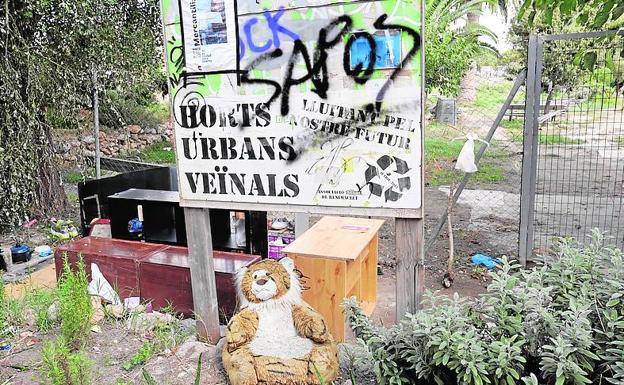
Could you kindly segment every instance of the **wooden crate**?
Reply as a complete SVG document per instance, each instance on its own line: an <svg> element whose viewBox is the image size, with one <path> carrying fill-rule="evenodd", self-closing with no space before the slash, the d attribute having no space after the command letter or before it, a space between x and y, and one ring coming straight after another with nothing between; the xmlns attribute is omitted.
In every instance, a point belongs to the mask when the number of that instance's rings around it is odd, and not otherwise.
<svg viewBox="0 0 624 385"><path fill-rule="evenodd" d="M345 341L345 320L341 306L344 299L354 296L360 301L364 312L368 315L372 314L376 304L377 282L378 232L384 221L359 218L333 217L324 217L301 236L285 248L284 252L295 261L295 265L305 277L303 299L323 315L334 338L338 341Z"/></svg>

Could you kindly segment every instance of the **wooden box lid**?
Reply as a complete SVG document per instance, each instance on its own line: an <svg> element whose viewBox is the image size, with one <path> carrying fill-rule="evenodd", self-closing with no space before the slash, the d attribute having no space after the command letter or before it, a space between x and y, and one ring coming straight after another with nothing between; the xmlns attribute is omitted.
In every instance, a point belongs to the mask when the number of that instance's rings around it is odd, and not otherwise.
<svg viewBox="0 0 624 385"><path fill-rule="evenodd" d="M301 236L287 246L283 251L288 254L313 257L342 260L355 260L378 232L384 222L383 220L348 217L335 217L325 216Z"/></svg>

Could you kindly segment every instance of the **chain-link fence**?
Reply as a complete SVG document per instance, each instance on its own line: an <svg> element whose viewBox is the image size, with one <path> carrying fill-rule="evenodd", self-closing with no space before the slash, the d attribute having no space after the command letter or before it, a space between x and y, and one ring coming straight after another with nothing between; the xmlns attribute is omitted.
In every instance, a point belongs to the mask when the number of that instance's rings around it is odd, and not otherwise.
<svg viewBox="0 0 624 385"><path fill-rule="evenodd" d="M544 53L538 59L538 72L543 75L536 80L541 80L540 108L536 118L538 131L533 135L533 147L536 151L535 165L533 171L535 175L534 202L527 207L534 216L530 224L531 246L528 250L534 254L544 253L552 246L554 237L567 236L586 241L593 228L606 232L618 247L624 246L623 218L624 180L624 83L624 40L607 33L584 33L572 35L548 36L537 39L536 49ZM566 85L548 83L549 57L555 49L557 55L565 61L575 64L575 77Z"/></svg>
<svg viewBox="0 0 624 385"><path fill-rule="evenodd" d="M122 159L141 163L164 164L175 164L175 157L171 141L173 132L170 121L165 79L161 86L157 80L131 84L123 89L107 87L106 74L100 74L93 100L97 101L81 112L70 127L57 127L54 131L54 142L57 155L66 174L70 175L69 182L78 180L78 174L84 178L96 177L96 154L104 158ZM102 167L102 176L136 170L130 163L125 164L106 160ZM99 151L95 148L99 145Z"/></svg>
<svg viewBox="0 0 624 385"><path fill-rule="evenodd" d="M514 77L497 68L483 68L477 72L474 81L475 91L472 98L458 98L455 124L440 123L444 118L440 113L441 103L432 97L430 104L436 103L427 121L425 136L425 172L426 250L428 265L434 275L445 271L449 250L449 233L446 219L450 204L449 191L457 197L457 201L452 207L450 218L453 231L453 247L458 265L468 268L471 255L482 254L497 257L504 255L516 256L518 252L523 133L525 97L524 84L525 72ZM470 175L455 169L456 162L470 132L489 144L478 141L474 142L478 171Z"/></svg>

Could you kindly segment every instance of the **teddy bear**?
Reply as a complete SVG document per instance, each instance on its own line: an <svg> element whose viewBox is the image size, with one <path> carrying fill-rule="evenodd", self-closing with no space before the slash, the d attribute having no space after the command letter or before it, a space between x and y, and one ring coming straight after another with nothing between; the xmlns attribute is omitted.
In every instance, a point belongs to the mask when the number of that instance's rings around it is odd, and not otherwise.
<svg viewBox="0 0 624 385"><path fill-rule="evenodd" d="M244 268L237 272L236 281L240 310L228 323L225 334L226 340L222 356L223 364L232 385L305 385L320 384L322 379L329 384L335 379L339 368L337 347L322 316L301 299L300 276L292 259L286 257L278 261L267 259Z"/></svg>

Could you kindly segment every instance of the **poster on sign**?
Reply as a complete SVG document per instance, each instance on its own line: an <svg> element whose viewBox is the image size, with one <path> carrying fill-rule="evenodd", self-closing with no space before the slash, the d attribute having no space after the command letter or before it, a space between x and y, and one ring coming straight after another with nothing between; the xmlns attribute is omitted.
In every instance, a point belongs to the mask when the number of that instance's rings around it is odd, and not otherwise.
<svg viewBox="0 0 624 385"><path fill-rule="evenodd" d="M186 63L186 72L191 73L208 73L232 71L237 70L237 47L235 3L231 1L221 0L180 0L182 19L181 17L184 46L184 52Z"/></svg>
<svg viewBox="0 0 624 385"><path fill-rule="evenodd" d="M211 68L231 68L231 55L236 56L238 70L233 73L207 74L194 71L196 62L188 59L189 46L195 43L186 31L195 27L184 2L164 4L166 42L181 201L182 206L268 210L287 204L290 211L329 212L342 213L347 207L363 214L419 216L422 203L422 75L421 2L417 0L343 1L282 1L272 2L239 0L234 21L226 16L208 18L211 31L205 38L216 50L206 49ZM216 49L233 44L231 53L222 54ZM221 9L218 1L212 0L210 12ZM230 41L231 31L237 29L238 41ZM182 19L175 18L176 12L182 12Z"/></svg>

